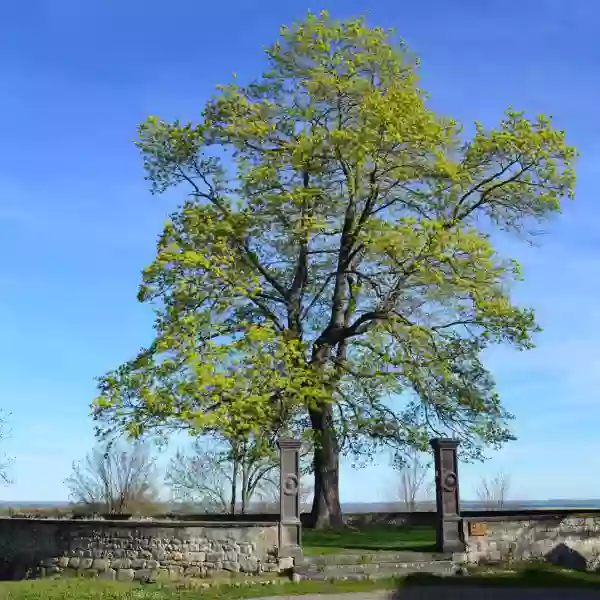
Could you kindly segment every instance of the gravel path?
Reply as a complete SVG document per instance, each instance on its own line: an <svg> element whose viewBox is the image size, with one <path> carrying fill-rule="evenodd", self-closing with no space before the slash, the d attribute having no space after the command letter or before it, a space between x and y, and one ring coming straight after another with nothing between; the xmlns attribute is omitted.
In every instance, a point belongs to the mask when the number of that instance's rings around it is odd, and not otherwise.
<svg viewBox="0 0 600 600"><path fill-rule="evenodd" d="M592 589L553 589L549 588L539 589L515 588L508 587L498 588L484 587L478 588L471 586L462 588L455 586L442 587L417 586L397 592L381 591L365 593L327 594L316 594L296 596L276 596L277 600L485 600L600 600L600 591ZM273 597L255 600L276 600Z"/></svg>

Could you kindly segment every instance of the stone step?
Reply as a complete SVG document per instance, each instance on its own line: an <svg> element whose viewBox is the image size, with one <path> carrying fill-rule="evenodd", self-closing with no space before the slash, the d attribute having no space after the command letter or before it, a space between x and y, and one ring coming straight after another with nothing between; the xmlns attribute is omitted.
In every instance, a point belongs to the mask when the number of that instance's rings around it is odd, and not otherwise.
<svg viewBox="0 0 600 600"><path fill-rule="evenodd" d="M456 574L456 565L451 561L433 561L428 563L424 562L402 563L375 563L360 565L328 565L320 567L312 565L294 567L294 578L298 580L315 580L319 581L342 580L357 580L401 577L416 573L424 573L442 576L450 576Z"/></svg>
<svg viewBox="0 0 600 600"><path fill-rule="evenodd" d="M424 562L376 563L369 563L361 565L330 565L324 566L319 569L325 573L334 571L336 572L359 573L376 573L384 570L389 571L429 572L441 570L453 569L453 563L449 561L436 561L429 563Z"/></svg>
<svg viewBox="0 0 600 600"><path fill-rule="evenodd" d="M445 561L452 560L452 554L416 552L407 551L403 552L386 552L364 553L352 553L332 555L308 556L304 556L301 560L301 564L308 564L321 566L330 565L349 565L373 563L399 563L406 562L415 563L420 562Z"/></svg>

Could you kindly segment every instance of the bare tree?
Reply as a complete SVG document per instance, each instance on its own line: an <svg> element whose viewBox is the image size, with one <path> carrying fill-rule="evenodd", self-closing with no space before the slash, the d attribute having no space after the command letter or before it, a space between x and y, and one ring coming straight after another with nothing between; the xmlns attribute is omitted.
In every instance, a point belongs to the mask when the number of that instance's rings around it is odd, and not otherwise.
<svg viewBox="0 0 600 600"><path fill-rule="evenodd" d="M173 499L198 505L208 512L220 512L236 514L239 505L242 514L246 513L253 498L262 496L277 487L277 472L278 462L276 453L267 449L261 444L252 439L234 440L223 437L216 438L212 437L195 440L192 453L188 454L180 450L171 461L166 476L166 483L171 488Z"/></svg>
<svg viewBox="0 0 600 600"><path fill-rule="evenodd" d="M157 501L158 495L156 461L151 455L147 444L143 442L130 443L122 441L118 443L105 442L100 444L89 453L83 461L74 463L71 475L65 481L74 502L113 514L117 514L144 508Z"/></svg>
<svg viewBox="0 0 600 600"><path fill-rule="evenodd" d="M10 469L13 462L13 458L8 456L4 453L0 453L0 482L6 484L12 483L10 475ZM9 435L9 431L7 425L7 419L8 415L0 409L0 443L6 440Z"/></svg>
<svg viewBox="0 0 600 600"><path fill-rule="evenodd" d="M190 503L199 507L202 512L228 513L231 509L229 497L230 493L230 483L229 464L221 451L200 448L199 444L195 444L194 453L186 454L183 450L178 450L175 457L171 460L166 473L166 483L171 489L172 498L178 502Z"/></svg>
<svg viewBox="0 0 600 600"><path fill-rule="evenodd" d="M477 488L477 494L479 499L488 510L501 509L505 507L510 487L510 477L505 473L499 473L491 479L483 477L480 482Z"/></svg>
<svg viewBox="0 0 600 600"><path fill-rule="evenodd" d="M402 457L401 460L396 461L396 467L399 471L400 475L397 493L406 511L411 512L418 510L419 506L424 500L431 490L433 480L430 461L426 460L422 454L416 451L412 450Z"/></svg>
<svg viewBox="0 0 600 600"><path fill-rule="evenodd" d="M166 483L171 488L173 500L198 505L203 511L228 513L234 515L239 511L243 514L248 513L252 503L263 512L278 510L279 470L279 457L273 439L268 443L254 438L236 439L220 436L197 439L194 443L192 453L188 454L180 450L171 461L166 474ZM301 451L301 467L306 474L311 462L311 452L310 445L306 444ZM312 493L307 489L308 496Z"/></svg>

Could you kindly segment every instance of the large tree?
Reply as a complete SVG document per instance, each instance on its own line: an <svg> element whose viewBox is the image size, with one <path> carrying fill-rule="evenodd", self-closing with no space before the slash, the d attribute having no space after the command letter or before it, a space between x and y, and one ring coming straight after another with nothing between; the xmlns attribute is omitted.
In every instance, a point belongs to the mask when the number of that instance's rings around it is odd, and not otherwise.
<svg viewBox="0 0 600 600"><path fill-rule="evenodd" d="M573 195L575 152L544 115L532 120L510 109L495 129L478 124L469 138L456 121L434 114L418 84L418 61L384 29L368 27L362 19L339 22L322 13L281 31L281 38L267 50L268 70L253 83L224 85L206 106L198 123L168 123L152 116L139 127L139 143L153 192L182 187L189 197L167 222L154 261L144 272L139 298L156 306L156 338L140 355L101 378L96 417L137 437L152 429L175 426L240 435L291 422L311 433L315 445L313 518L318 526L342 524L338 489L340 452L361 456L383 446L424 449L429 435L458 435L464 452L477 457L486 445L498 445L511 438L509 419L480 356L490 344L507 343L522 349L531 348L536 325L532 311L512 304L508 286L520 277L518 263L498 256L491 235L506 232L525 239L536 223L559 211L562 199Z"/></svg>

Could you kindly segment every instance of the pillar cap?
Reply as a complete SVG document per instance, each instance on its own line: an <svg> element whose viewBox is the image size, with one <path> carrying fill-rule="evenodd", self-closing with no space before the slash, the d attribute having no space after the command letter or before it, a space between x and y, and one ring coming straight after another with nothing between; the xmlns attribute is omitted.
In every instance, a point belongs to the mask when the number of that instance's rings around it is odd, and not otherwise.
<svg viewBox="0 0 600 600"><path fill-rule="evenodd" d="M451 438L434 438L429 441L431 446L434 450L439 449L455 449L461 444L458 440Z"/></svg>
<svg viewBox="0 0 600 600"><path fill-rule="evenodd" d="M300 449L302 445L302 441L297 439L289 438L281 438L277 440L277 446L281 449L288 449L293 450Z"/></svg>

